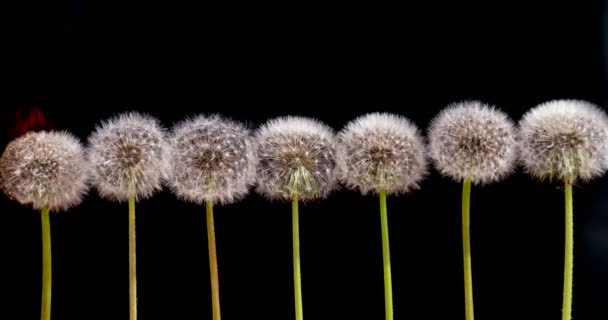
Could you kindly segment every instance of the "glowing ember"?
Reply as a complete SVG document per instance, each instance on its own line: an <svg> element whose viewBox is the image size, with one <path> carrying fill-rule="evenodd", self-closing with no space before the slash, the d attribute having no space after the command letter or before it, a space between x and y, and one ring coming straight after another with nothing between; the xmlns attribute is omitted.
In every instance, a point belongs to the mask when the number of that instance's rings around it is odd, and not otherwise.
<svg viewBox="0 0 608 320"><path fill-rule="evenodd" d="M36 106L27 109L27 115L23 109L18 109L16 113L15 124L11 131L11 136L18 137L23 135L28 132L33 131L52 129L53 127L49 122L44 116L40 108Z"/></svg>

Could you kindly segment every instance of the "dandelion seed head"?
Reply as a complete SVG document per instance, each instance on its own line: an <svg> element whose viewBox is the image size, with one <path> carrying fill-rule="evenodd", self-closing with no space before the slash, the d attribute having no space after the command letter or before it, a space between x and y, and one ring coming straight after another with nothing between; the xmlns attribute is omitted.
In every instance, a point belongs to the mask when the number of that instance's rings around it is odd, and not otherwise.
<svg viewBox="0 0 608 320"><path fill-rule="evenodd" d="M594 105L588 102L575 100L556 100L543 103L527 112L519 123L522 148L521 159L526 171L539 179L558 179L573 182L578 179L588 180L603 174L608 167L608 118L604 112Z"/></svg>
<svg viewBox="0 0 608 320"><path fill-rule="evenodd" d="M52 211L62 211L79 204L88 190L87 179L87 171L83 148L78 140L68 132L44 131L30 132L10 142L6 148L0 159L0 185L5 193L11 198L25 205L31 205L33 209L40 210L46 206Z"/></svg>
<svg viewBox="0 0 608 320"><path fill-rule="evenodd" d="M316 120L306 118L289 116L275 119L269 121L257 131L256 139L258 164L257 169L257 191L270 199L288 199L297 195L299 199L304 201L327 196L337 185L336 170L335 134L331 128Z"/></svg>
<svg viewBox="0 0 608 320"><path fill-rule="evenodd" d="M206 201L214 203L228 204L244 197L255 180L255 169L256 161L252 138L248 129L242 124L221 117L217 115L211 116L199 116L182 122L174 128L170 140L172 148L171 175L169 183L172 189L180 198L200 204Z"/></svg>
<svg viewBox="0 0 608 320"><path fill-rule="evenodd" d="M360 117L352 121L339 133L338 156L338 162L340 170L340 179L348 188L359 189L364 195L370 192L379 193L382 189L388 194L398 194L407 192L413 188L417 188L427 171L424 143L416 126L404 117L386 113L372 113Z"/></svg>
<svg viewBox="0 0 608 320"><path fill-rule="evenodd" d="M436 167L441 173L459 182L464 181L468 176L474 184L483 184L498 181L512 172L514 168L518 153L517 132L513 123L506 114L492 107L477 101L467 101L450 105L441 112L432 122L428 131L430 156L433 160Z"/></svg>
<svg viewBox="0 0 608 320"><path fill-rule="evenodd" d="M149 116L133 112L121 114L99 125L89 139L89 151L88 156L91 168L92 181L102 197L126 202L133 191L137 199L147 198L162 188L162 179L166 178L169 165L169 148L164 131L156 119Z"/></svg>

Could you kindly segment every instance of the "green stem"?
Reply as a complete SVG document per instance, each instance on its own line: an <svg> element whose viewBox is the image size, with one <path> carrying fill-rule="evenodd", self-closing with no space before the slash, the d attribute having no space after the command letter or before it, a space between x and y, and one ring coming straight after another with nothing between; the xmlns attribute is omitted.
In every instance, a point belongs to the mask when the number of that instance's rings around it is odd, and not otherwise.
<svg viewBox="0 0 608 320"><path fill-rule="evenodd" d="M43 258L42 275L42 291L41 314L41 320L51 320L51 307L52 285L52 267L51 244L51 236L50 223L49 210L48 206L44 206L41 211L42 235Z"/></svg>
<svg viewBox="0 0 608 320"><path fill-rule="evenodd" d="M131 192L129 199L129 266L129 284L130 292L129 290L130 312L130 320L137 320L137 290L136 267L136 241L135 206L135 193Z"/></svg>
<svg viewBox="0 0 608 320"><path fill-rule="evenodd" d="M300 258L299 224L299 208L298 195L294 193L292 196L292 225L293 247L293 257L294 279L294 286L295 306L296 320L303 320L302 296L301 281Z"/></svg>
<svg viewBox="0 0 608 320"><path fill-rule="evenodd" d="M573 207L572 186L567 180L565 183L565 249L564 272L563 306L562 311L562 320L571 320L573 289L573 245L574 240L573 213Z"/></svg>
<svg viewBox="0 0 608 320"><path fill-rule="evenodd" d="M213 320L220 320L221 318L220 310L219 287L218 267L217 258L216 244L212 201L206 201L206 216L207 228L208 242L209 258L211 282L212 298L212 310Z"/></svg>
<svg viewBox="0 0 608 320"><path fill-rule="evenodd" d="M471 253L470 236L470 204L471 182L471 178L466 178L463 183L462 200L462 229L463 251L464 273L465 301L465 312L467 320L474 320L473 296L472 275Z"/></svg>
<svg viewBox="0 0 608 320"><path fill-rule="evenodd" d="M383 260L384 275L385 307L386 320L393 320L393 308L392 285L391 265L390 256L389 235L387 211L386 198L386 191L381 189L379 194L380 200L381 225L382 231Z"/></svg>

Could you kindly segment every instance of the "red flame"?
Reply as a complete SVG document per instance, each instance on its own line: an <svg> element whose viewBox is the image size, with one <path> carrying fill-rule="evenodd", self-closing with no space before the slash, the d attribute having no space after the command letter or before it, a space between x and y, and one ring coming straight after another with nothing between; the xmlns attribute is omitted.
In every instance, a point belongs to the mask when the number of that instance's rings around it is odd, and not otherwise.
<svg viewBox="0 0 608 320"><path fill-rule="evenodd" d="M35 106L28 109L27 114L21 109L18 109L16 113L15 124L11 131L11 136L17 137L22 135L30 131L35 131L52 129L53 127L50 123L44 116L40 108L40 107Z"/></svg>

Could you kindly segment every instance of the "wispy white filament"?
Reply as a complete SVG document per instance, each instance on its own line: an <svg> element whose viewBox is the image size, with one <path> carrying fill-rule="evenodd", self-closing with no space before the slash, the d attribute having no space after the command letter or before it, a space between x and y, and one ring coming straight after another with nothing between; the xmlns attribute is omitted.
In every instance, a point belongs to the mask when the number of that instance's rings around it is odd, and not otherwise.
<svg viewBox="0 0 608 320"><path fill-rule="evenodd" d="M397 194L406 192L413 188L416 188L426 173L425 146L416 126L407 119L401 116L384 113L372 113L358 118L348 123L344 129L339 133L338 161L340 169L340 180L349 188L358 189L364 194L370 192L379 193L382 189L388 194Z"/></svg>
<svg viewBox="0 0 608 320"><path fill-rule="evenodd" d="M40 210L47 205L50 211L64 210L80 203L88 189L86 163L82 146L76 138L67 132L43 132L30 132L10 142L0 159L0 184L4 192L10 197L23 204L30 205L36 210Z"/></svg>
<svg viewBox="0 0 608 320"><path fill-rule="evenodd" d="M257 171L257 191L270 199L288 199L296 195L301 200L307 200L325 197L336 185L335 135L332 129L316 120L306 118L290 116L271 120L259 129L256 136L258 164Z"/></svg>
<svg viewBox="0 0 608 320"><path fill-rule="evenodd" d="M132 191L138 199L146 198L162 188L162 179L166 177L169 165L169 148L164 131L155 118L137 113L124 113L104 122L98 126L89 139L89 158L93 182L101 196L119 201L127 201Z"/></svg>
<svg viewBox="0 0 608 320"><path fill-rule="evenodd" d="M215 115L213 116L201 116L181 122L174 128L170 140L172 148L171 176L169 183L174 192L181 198L200 204L207 201L214 203L228 204L245 196L255 180L255 158L253 145L249 130L242 124Z"/></svg>
<svg viewBox="0 0 608 320"><path fill-rule="evenodd" d="M469 177L474 184L480 184L498 181L510 173L514 168L518 152L518 146L515 126L506 114L490 106L477 101L467 101L450 105L441 112L432 122L428 132L430 155L437 169L443 174L457 181L461 182Z"/></svg>
<svg viewBox="0 0 608 320"><path fill-rule="evenodd" d="M588 180L603 174L608 167L608 118L604 112L589 102L573 100L557 100L541 104L527 112L520 122L521 141L522 147L521 158L527 172L540 179L558 179L565 180L571 183L576 179Z"/></svg>

